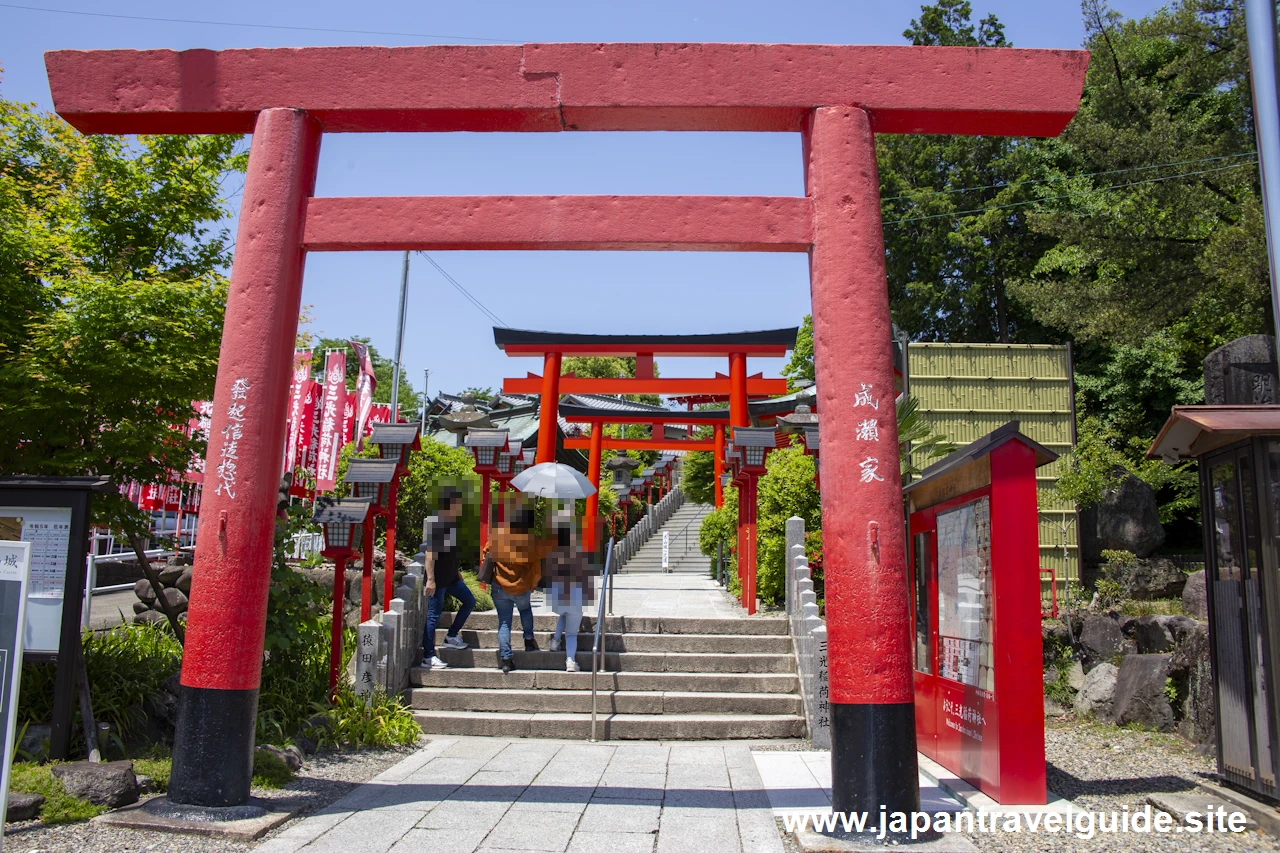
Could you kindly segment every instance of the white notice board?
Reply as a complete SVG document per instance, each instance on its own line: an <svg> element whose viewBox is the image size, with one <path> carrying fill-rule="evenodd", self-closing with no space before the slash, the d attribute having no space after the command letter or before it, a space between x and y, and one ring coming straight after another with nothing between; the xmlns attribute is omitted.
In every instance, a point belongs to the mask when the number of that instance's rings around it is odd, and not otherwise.
<svg viewBox="0 0 1280 853"><path fill-rule="evenodd" d="M27 652L57 652L60 638L62 610L70 539L72 510L67 507L0 507L0 540L16 540L31 543L30 568L27 589L26 623L23 646Z"/></svg>

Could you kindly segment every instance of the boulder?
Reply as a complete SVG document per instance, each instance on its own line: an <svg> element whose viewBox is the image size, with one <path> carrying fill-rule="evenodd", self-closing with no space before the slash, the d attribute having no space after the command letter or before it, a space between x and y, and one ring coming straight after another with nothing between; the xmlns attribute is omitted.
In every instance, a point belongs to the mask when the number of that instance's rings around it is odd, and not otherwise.
<svg viewBox="0 0 1280 853"><path fill-rule="evenodd" d="M1153 615L1145 615L1135 620L1134 638L1136 643L1138 654L1154 654L1167 652L1172 650L1174 646L1174 640L1173 635L1167 623L1168 617Z"/></svg>
<svg viewBox="0 0 1280 853"><path fill-rule="evenodd" d="M1277 403L1277 360L1274 338L1266 335L1251 335L1236 339L1210 352L1202 362L1206 405L1269 405Z"/></svg>
<svg viewBox="0 0 1280 853"><path fill-rule="evenodd" d="M1127 656L1122 660L1117 677L1113 702L1110 714L1103 718L1119 726L1134 724L1160 731L1171 731L1174 727L1174 712L1166 689L1171 669L1171 654L1138 654Z"/></svg>
<svg viewBox="0 0 1280 853"><path fill-rule="evenodd" d="M37 817L45 801L44 797L38 794L15 792L9 792L7 796L6 814L5 818L6 822L14 822L31 820Z"/></svg>
<svg viewBox="0 0 1280 853"><path fill-rule="evenodd" d="M136 614L133 620L133 624L144 624L157 625L164 624L168 621L165 615L154 610L148 610L147 612Z"/></svg>
<svg viewBox="0 0 1280 853"><path fill-rule="evenodd" d="M317 750L317 744L309 738L302 736L295 737L295 745L305 754L314 754Z"/></svg>
<svg viewBox="0 0 1280 853"><path fill-rule="evenodd" d="M1182 595L1183 612L1187 616L1202 621L1208 621L1208 612L1206 582L1206 574L1203 569L1187 576Z"/></svg>
<svg viewBox="0 0 1280 853"><path fill-rule="evenodd" d="M1120 584L1126 597L1137 600L1148 600L1180 597L1184 590L1188 576L1170 560L1163 558L1141 558L1129 563L1112 566L1112 577Z"/></svg>
<svg viewBox="0 0 1280 853"><path fill-rule="evenodd" d="M286 765L292 772L297 773L302 767L302 753L296 746L285 749L272 745L258 745L255 752L271 754Z"/></svg>
<svg viewBox="0 0 1280 853"><path fill-rule="evenodd" d="M1042 624L1042 643L1047 653L1051 644L1064 645L1070 643L1071 638L1066 625L1059 619L1043 619Z"/></svg>
<svg viewBox="0 0 1280 853"><path fill-rule="evenodd" d="M142 614L152 609L150 604L142 601L135 601L132 606L134 614Z"/></svg>
<svg viewBox="0 0 1280 853"><path fill-rule="evenodd" d="M1154 491L1150 486L1128 471L1116 469L1114 473L1119 477L1118 483L1106 491L1092 516L1093 529L1092 546L1100 552L1104 550L1126 550L1140 557L1151 555L1164 541L1165 533L1158 516L1158 505Z"/></svg>
<svg viewBox="0 0 1280 853"><path fill-rule="evenodd" d="M193 577L193 568L186 567L173 586L188 596L189 596Z"/></svg>
<svg viewBox="0 0 1280 853"><path fill-rule="evenodd" d="M148 579L144 578L137 581L134 586L134 591L136 596L139 600L148 604L155 602L156 598L156 594Z"/></svg>
<svg viewBox="0 0 1280 853"><path fill-rule="evenodd" d="M164 588L163 595L166 603L171 611L175 614L183 613L187 610L188 604L188 598L184 593L174 587Z"/></svg>
<svg viewBox="0 0 1280 853"><path fill-rule="evenodd" d="M185 569L181 566L168 565L159 571L159 579L162 585L169 587L175 586Z"/></svg>
<svg viewBox="0 0 1280 853"><path fill-rule="evenodd" d="M1077 713L1084 714L1094 714L1100 718L1105 718L1109 715L1113 702L1118 673L1117 667L1109 663L1100 663L1084 675L1082 687L1076 696L1074 706Z"/></svg>
<svg viewBox="0 0 1280 853"><path fill-rule="evenodd" d="M136 802L140 798L132 761L93 763L82 761L52 766L51 773L60 780L69 794L108 808L116 808Z"/></svg>
<svg viewBox="0 0 1280 853"><path fill-rule="evenodd" d="M1067 666L1067 683L1070 688L1077 692L1083 689L1085 677L1083 667L1079 660L1072 660Z"/></svg>
<svg viewBox="0 0 1280 853"><path fill-rule="evenodd" d="M1103 662L1109 661L1121 651L1124 638L1117 621L1106 615L1089 615L1084 618L1078 642L1082 660L1086 671Z"/></svg>
<svg viewBox="0 0 1280 853"><path fill-rule="evenodd" d="M32 760L41 760L47 754L52 734L52 725L27 725L21 733L21 737L17 750L27 756Z"/></svg>
<svg viewBox="0 0 1280 853"><path fill-rule="evenodd" d="M166 564L173 567L189 567L193 565L194 559L193 553L188 551L183 551L177 554L172 555L167 559Z"/></svg>
<svg viewBox="0 0 1280 853"><path fill-rule="evenodd" d="M1214 691L1209 644L1209 632L1206 624L1187 619L1192 627L1184 630L1177 624L1174 631L1176 644L1171 661L1171 676L1178 683L1181 700L1181 720L1178 725L1179 733L1189 741L1200 744L1216 743Z"/></svg>
<svg viewBox="0 0 1280 853"><path fill-rule="evenodd" d="M1046 717L1060 718L1067 716L1067 710L1049 696L1045 695L1043 700L1044 702L1044 713Z"/></svg>

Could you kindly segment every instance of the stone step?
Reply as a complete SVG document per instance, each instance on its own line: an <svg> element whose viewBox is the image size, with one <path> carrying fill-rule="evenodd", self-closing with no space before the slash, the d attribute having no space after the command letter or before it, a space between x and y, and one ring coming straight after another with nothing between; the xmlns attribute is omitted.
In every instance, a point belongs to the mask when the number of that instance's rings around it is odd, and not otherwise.
<svg viewBox="0 0 1280 853"><path fill-rule="evenodd" d="M798 738L805 734L804 717L785 715L683 714L602 714L598 716L597 736L613 740L676 740ZM414 711L414 715L425 734L432 735L565 738L585 739L590 736L591 713L510 713L459 711Z"/></svg>
<svg viewBox="0 0 1280 853"><path fill-rule="evenodd" d="M597 691L622 691L795 694L798 690L798 679L794 673L743 673L731 674L709 673L632 672L597 672ZM461 689L502 689L589 690L591 685L589 666L580 673L564 672L563 659L558 670L517 670L505 675L495 667L481 667L440 670L410 669L410 684L422 687Z"/></svg>
<svg viewBox="0 0 1280 853"><path fill-rule="evenodd" d="M679 634L713 634L743 636L788 635L788 621L784 616L756 616L736 618L714 618L609 616L605 618L604 629L607 633ZM497 630L497 615L495 611L474 613L467 619L466 628L479 631ZM553 614L535 614L535 631L554 631L557 616ZM580 628L581 633L594 632L595 617L584 615ZM446 628L451 625L454 614L444 613L438 626ZM514 618L515 631L519 631L519 617L517 613Z"/></svg>
<svg viewBox="0 0 1280 853"><path fill-rule="evenodd" d="M598 691L596 698L598 714L694 714L703 713L726 714L803 715L803 705L796 694L628 691ZM521 713L591 713L591 690L415 688L409 691L410 706L416 710Z"/></svg>
<svg viewBox="0 0 1280 853"><path fill-rule="evenodd" d="M758 636L714 634L651 634L629 633L625 634L603 634L602 638L605 652L697 652L721 654L753 653L764 654L790 654L792 650L791 637L770 635ZM460 632L461 639L474 649L497 649L497 630L472 630L469 625ZM590 650L594 641L594 634L586 631L578 633L578 650ZM549 649L553 631L535 632L535 637L543 649ZM447 629L437 629L437 646L441 648ZM519 634L518 622L514 633ZM518 638L517 645L522 644L522 638Z"/></svg>
<svg viewBox="0 0 1280 853"><path fill-rule="evenodd" d="M745 653L723 654L692 652L608 652L601 655L600 669L614 672L629 672L633 671L694 673L699 672L734 673L789 673L794 671L794 657L790 654L761 654ZM497 649L455 649L437 645L437 655L451 667L466 668L479 666L498 667ZM539 651L527 652L520 650L523 641L516 635L514 661L517 668L534 670L553 669L564 670L566 655L562 652ZM591 668L591 654L588 648L577 653L576 660L585 671Z"/></svg>

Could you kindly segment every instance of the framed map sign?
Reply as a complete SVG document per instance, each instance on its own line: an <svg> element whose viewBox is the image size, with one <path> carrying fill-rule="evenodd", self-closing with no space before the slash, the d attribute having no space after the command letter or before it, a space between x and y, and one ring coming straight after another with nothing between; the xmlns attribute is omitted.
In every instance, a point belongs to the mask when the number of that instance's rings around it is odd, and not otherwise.
<svg viewBox="0 0 1280 853"><path fill-rule="evenodd" d="M938 605L940 650L940 673L942 677L990 692L994 690L994 679L991 637L991 543L990 498L986 496L937 514Z"/></svg>
<svg viewBox="0 0 1280 853"><path fill-rule="evenodd" d="M24 634L24 647L27 651L56 653L59 647L61 624L71 532L71 507L24 507L0 506L0 541L23 541L31 544L30 578L27 588L28 601Z"/></svg>

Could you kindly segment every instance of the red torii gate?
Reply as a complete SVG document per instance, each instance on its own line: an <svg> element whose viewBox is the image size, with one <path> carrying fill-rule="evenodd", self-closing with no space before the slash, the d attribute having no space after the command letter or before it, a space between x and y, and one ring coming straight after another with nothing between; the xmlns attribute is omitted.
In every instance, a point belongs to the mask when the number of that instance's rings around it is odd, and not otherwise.
<svg viewBox="0 0 1280 853"><path fill-rule="evenodd" d="M892 412L893 371L874 132L1051 136L1061 132L1078 108L1088 57L1087 52L947 47L723 44L532 44L528 45L50 52L45 57L56 110L82 133L252 133L215 393L209 447L210 479L201 514L169 798L180 803L221 806L244 803L249 792L278 473L282 460L287 390L307 251L493 249L781 251L809 254L815 363L822 412L823 502L835 810L912 811L918 807L908 602L896 433ZM585 131L590 130L800 132L805 168L804 197L574 196L378 198L312 198L323 132L498 131ZM888 405L876 439L858 425L878 415ZM246 416L255 428L233 429Z"/></svg>

